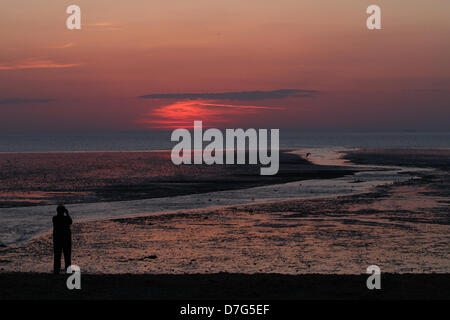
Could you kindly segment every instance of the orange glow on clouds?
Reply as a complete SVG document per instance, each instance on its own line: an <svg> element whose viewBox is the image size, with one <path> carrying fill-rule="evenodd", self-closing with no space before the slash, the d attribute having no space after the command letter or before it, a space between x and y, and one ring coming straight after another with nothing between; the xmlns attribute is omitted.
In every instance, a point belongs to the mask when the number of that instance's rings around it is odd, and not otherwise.
<svg viewBox="0 0 450 320"><path fill-rule="evenodd" d="M194 121L201 120L207 123L207 126L218 126L230 122L236 117L249 114L254 114L270 110L281 110L284 108L276 107L255 106L235 105L216 103L213 101L199 100L193 101L189 100L187 101L180 101L161 107L155 109L148 113L141 119L135 122L146 125L149 128L192 128Z"/></svg>

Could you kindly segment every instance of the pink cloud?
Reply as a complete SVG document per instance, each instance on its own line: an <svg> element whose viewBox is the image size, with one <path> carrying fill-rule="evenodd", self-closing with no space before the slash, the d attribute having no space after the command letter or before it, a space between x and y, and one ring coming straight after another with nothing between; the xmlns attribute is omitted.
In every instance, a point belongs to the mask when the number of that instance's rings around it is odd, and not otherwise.
<svg viewBox="0 0 450 320"><path fill-rule="evenodd" d="M51 60L47 59L29 59L7 65L0 65L0 70L13 70L36 69L50 69L67 68L76 67L82 65L82 63L68 64L61 63L57 63Z"/></svg>

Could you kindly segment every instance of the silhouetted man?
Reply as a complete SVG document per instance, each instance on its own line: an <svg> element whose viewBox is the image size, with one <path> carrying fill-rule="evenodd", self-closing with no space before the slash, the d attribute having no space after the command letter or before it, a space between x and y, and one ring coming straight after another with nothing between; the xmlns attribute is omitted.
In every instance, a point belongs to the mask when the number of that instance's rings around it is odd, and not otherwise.
<svg viewBox="0 0 450 320"><path fill-rule="evenodd" d="M53 217L53 233L54 255L54 273L59 274L61 266L61 253L64 252L65 270L71 265L71 234L70 225L72 224L72 220L67 209L64 206L60 205L57 208L57 215Z"/></svg>

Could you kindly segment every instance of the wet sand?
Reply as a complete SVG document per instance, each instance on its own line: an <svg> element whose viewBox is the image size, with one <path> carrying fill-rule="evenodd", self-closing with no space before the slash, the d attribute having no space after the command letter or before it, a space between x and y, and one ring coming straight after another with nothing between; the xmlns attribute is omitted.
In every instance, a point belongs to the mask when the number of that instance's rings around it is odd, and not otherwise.
<svg viewBox="0 0 450 320"><path fill-rule="evenodd" d="M260 175L260 165L188 165L176 166L170 161L170 151L136 152L84 152L62 153L0 153L0 208L52 205L63 203L67 204L104 202L109 201L124 201L179 196L227 190L234 190L309 179L335 178L354 173L350 168L340 168L314 165L300 156L280 150L280 168L277 175L269 176Z"/></svg>
<svg viewBox="0 0 450 320"><path fill-rule="evenodd" d="M449 171L450 169L450 149L385 149L381 150L377 149L364 149L360 150L347 151L343 153L343 158L359 164L395 165L401 166L416 167L432 168L440 170Z"/></svg>
<svg viewBox="0 0 450 320"><path fill-rule="evenodd" d="M85 273L151 273L155 274L214 273L222 272L237 273L272 273L295 274L313 273L334 274L363 274L368 265L378 264L385 273L450 273L449 253L450 231L448 198L433 194L435 186L439 187L441 176L434 179L427 177L395 185L380 187L370 193L329 199L293 200L271 203L179 212L147 216L78 223L73 226L73 263L78 264ZM6 247L0 250L0 267L2 271L39 272L51 272L52 242L50 234L45 234L22 245Z"/></svg>

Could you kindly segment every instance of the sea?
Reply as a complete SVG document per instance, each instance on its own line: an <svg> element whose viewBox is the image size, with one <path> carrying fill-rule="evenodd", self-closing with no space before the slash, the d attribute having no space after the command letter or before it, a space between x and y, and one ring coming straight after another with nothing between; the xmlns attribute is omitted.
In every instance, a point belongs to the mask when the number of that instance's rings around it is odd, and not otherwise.
<svg viewBox="0 0 450 320"><path fill-rule="evenodd" d="M108 131L60 132L0 133L0 152L59 152L92 151L135 151L158 150L169 150L176 144L170 140L171 131ZM311 148L333 148L337 147L350 148L450 148L450 132L355 132L333 131L305 131L290 129L280 129L280 147L292 149Z"/></svg>

